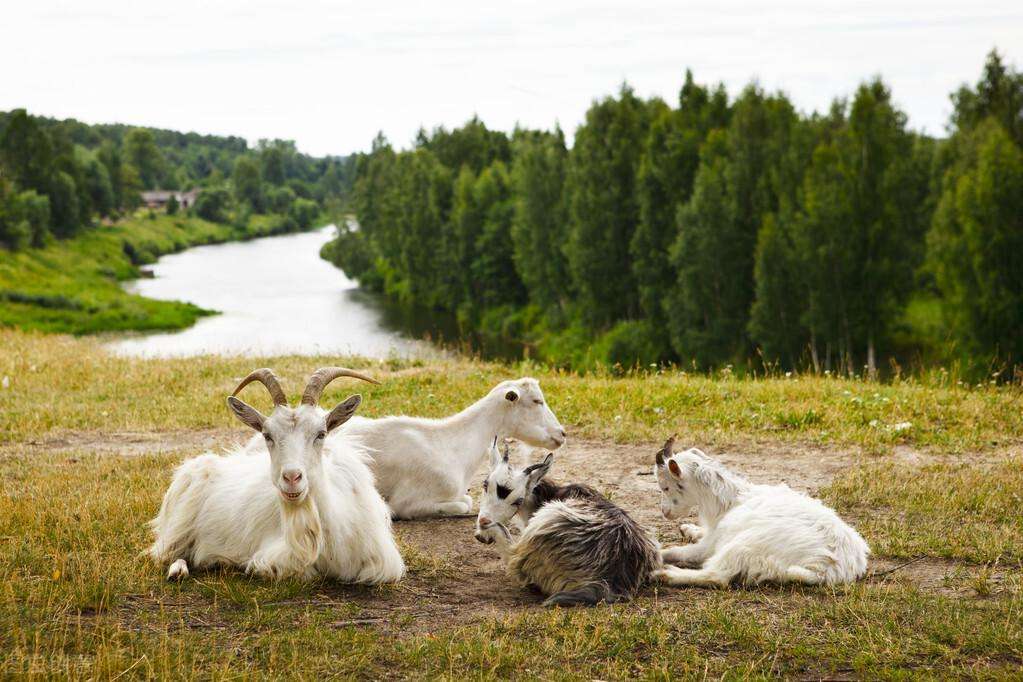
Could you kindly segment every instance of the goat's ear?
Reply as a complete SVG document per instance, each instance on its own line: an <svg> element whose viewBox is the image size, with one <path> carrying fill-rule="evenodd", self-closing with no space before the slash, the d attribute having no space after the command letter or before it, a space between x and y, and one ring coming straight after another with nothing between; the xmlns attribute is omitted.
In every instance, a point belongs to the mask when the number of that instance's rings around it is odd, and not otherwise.
<svg viewBox="0 0 1023 682"><path fill-rule="evenodd" d="M673 451L676 436L674 435L669 438L658 452L656 456L656 462L659 467L663 467L666 461L671 458Z"/></svg>
<svg viewBox="0 0 1023 682"><path fill-rule="evenodd" d="M327 431L331 431L348 421L354 414L361 403L361 395L358 394L351 396L331 410L326 419L326 425Z"/></svg>
<svg viewBox="0 0 1023 682"><path fill-rule="evenodd" d="M257 431L261 431L266 418L257 410L236 397L232 396L227 398L227 402L230 408L238 419L243 423Z"/></svg>
<svg viewBox="0 0 1023 682"><path fill-rule="evenodd" d="M505 399L511 402L516 402L519 398L519 392L515 389L509 389L505 395Z"/></svg>
<svg viewBox="0 0 1023 682"><path fill-rule="evenodd" d="M495 434L495 436L489 451L490 455L490 467L492 471L496 467L502 462L502 456L498 444L498 438Z"/></svg>
<svg viewBox="0 0 1023 682"><path fill-rule="evenodd" d="M681 478L682 474L681 470L677 462L673 459L668 459L668 468L671 474L677 478Z"/></svg>
<svg viewBox="0 0 1023 682"><path fill-rule="evenodd" d="M543 462L529 466L524 471L527 477L527 482L526 486L529 491L536 486L539 482L549 471L552 465L554 457L553 453L548 453Z"/></svg>

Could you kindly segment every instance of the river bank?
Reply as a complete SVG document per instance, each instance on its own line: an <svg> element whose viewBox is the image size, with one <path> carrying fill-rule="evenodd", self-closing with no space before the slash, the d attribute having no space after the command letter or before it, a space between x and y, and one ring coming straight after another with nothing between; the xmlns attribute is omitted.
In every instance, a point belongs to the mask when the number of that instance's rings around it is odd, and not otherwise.
<svg viewBox="0 0 1023 682"><path fill-rule="evenodd" d="M159 256L180 251L193 246L245 240L287 232L287 227L278 215L252 215L245 227L210 222L196 217L141 211L112 225L93 228L71 239L55 241L43 248L12 252L0 249L0 326L80 335L108 331L145 331L183 329L215 311L179 301L150 299L124 290L120 283L142 276L141 266L154 262Z"/></svg>

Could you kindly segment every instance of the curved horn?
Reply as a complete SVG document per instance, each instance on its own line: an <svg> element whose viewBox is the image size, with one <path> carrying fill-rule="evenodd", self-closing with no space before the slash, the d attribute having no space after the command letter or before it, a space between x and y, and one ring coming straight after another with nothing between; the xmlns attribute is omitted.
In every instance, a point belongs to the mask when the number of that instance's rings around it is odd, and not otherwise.
<svg viewBox="0 0 1023 682"><path fill-rule="evenodd" d="M375 384L381 383L360 373L341 367L323 367L316 370L310 377L300 403L307 405L316 405L326 385L335 379L341 377L351 377Z"/></svg>
<svg viewBox="0 0 1023 682"><path fill-rule="evenodd" d="M267 368L262 368L253 371L241 381L231 394L233 396L237 395L245 386L254 381L258 381L266 387L271 396L275 406L286 406L288 402L284 392L281 387L278 379L271 369Z"/></svg>

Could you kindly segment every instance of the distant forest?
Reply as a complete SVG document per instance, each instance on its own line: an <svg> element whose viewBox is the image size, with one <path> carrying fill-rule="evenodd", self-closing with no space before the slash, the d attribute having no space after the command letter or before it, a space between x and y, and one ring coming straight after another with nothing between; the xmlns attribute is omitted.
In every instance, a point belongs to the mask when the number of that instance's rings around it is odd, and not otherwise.
<svg viewBox="0 0 1023 682"><path fill-rule="evenodd" d="M203 189L193 210L198 216L214 222L233 223L243 231L251 214L274 214L280 217L281 230L308 228L330 201L340 201L354 179L354 157L315 158L298 152L291 141L262 140L252 149L244 139L113 124L89 125L72 119L58 120L31 115L22 109L0 114L0 245L10 250L44 246L50 239L71 237L105 219L112 219L139 206L141 191L155 189ZM172 203L167 209L172 212L178 208Z"/></svg>
<svg viewBox="0 0 1023 682"><path fill-rule="evenodd" d="M365 287L407 304L454 313L464 330L526 341L536 358L568 366L676 364L701 369L799 369L863 375L948 364L978 375L1008 377L1023 363L1023 76L992 51L977 83L954 91L947 138L937 139L912 132L884 82L872 79L822 113L802 114L783 93L769 93L753 83L732 100L722 85L699 85L688 71L676 104L638 98L631 88L593 102L569 149L561 129L493 132L475 117L456 130L421 131L411 149L397 151L381 135L358 161L350 204L358 218L324 252Z"/></svg>

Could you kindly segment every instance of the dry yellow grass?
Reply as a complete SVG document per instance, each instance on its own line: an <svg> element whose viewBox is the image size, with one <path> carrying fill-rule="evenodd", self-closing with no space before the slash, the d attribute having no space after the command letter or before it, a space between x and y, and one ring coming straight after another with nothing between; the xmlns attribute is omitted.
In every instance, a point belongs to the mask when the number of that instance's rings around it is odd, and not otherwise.
<svg viewBox="0 0 1023 682"><path fill-rule="evenodd" d="M1021 444L1020 389L905 382L889 385L821 378L747 380L668 373L617 378L607 375L578 376L527 365L513 367L454 359L427 364L331 358L140 360L111 357L94 341L0 331L0 378L7 377L0 404L0 676L97 678L136 677L343 677L620 679L719 676L764 676L897 678L909 676L1003 678L1018 676L1023 659L1023 587L1020 570L1023 484L1017 460L1002 453ZM27 445L70 432L163 431L234 425L222 401L239 377L260 363L275 366L295 399L312 367L337 361L368 370L386 382L381 386L332 385L327 402L357 389L366 396L365 414L400 412L437 416L462 406L503 377L527 373L539 376L552 404L573 435L652 443L674 430L693 443L826 443L864 452L865 464L839 477L823 494L855 517L881 556L922 558L948 574L937 590L897 573L838 590L774 588L720 592L694 591L669 601L654 591L631 604L569 612L525 609L463 622L413 623L397 612L378 623L359 626L361 589L326 584L270 583L230 572L202 574L180 585L164 583L160 571L137 556L148 540L144 521L154 515L171 469L188 451L132 456ZM409 584L380 589L379 600L408 594L429 612L431 590L459 591L450 561L403 544L412 573ZM874 456L899 444L939 455L955 451L969 455L921 467ZM255 389L245 396L265 408L268 398Z"/></svg>

